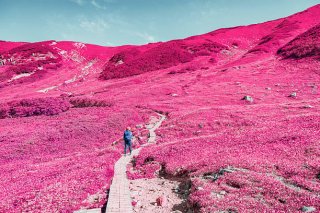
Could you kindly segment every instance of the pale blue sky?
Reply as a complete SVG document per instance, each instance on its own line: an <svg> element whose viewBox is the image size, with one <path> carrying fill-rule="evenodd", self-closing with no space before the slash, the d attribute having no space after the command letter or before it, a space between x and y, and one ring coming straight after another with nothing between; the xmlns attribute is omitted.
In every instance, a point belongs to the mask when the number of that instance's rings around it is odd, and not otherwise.
<svg viewBox="0 0 320 213"><path fill-rule="evenodd" d="M286 16L320 3L320 0L0 0L0 40L21 41L64 40L80 41L89 43L112 46L127 44L142 44L151 42L171 40L209 32L219 28L236 26L262 22Z"/></svg>

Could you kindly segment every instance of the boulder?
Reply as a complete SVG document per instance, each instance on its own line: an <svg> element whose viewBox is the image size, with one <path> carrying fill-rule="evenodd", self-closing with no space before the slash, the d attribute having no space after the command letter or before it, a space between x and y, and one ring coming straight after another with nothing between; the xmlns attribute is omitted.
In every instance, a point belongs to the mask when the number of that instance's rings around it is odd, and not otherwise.
<svg viewBox="0 0 320 213"><path fill-rule="evenodd" d="M165 206L169 203L168 202L167 198L163 195L161 196L156 199L156 202L159 207L160 206Z"/></svg>
<svg viewBox="0 0 320 213"><path fill-rule="evenodd" d="M297 94L298 93L294 92L290 94L289 97L295 98L296 96L297 98Z"/></svg>
<svg viewBox="0 0 320 213"><path fill-rule="evenodd" d="M301 208L302 212L315 212L316 210L316 208L311 206L304 206Z"/></svg>
<svg viewBox="0 0 320 213"><path fill-rule="evenodd" d="M305 105L301 108L310 109L308 108L313 108L313 106L311 105Z"/></svg>
<svg viewBox="0 0 320 213"><path fill-rule="evenodd" d="M253 102L253 98L252 97L247 95L248 96L245 96L241 99L251 103Z"/></svg>

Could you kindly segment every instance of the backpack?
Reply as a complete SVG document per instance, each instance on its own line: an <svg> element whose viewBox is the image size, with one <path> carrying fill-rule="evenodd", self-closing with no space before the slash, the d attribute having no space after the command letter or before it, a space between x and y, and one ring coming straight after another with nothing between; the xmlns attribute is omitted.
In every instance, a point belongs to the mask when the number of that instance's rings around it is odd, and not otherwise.
<svg viewBox="0 0 320 213"><path fill-rule="evenodd" d="M129 131L125 131L124 134L124 140L126 141L130 141L132 138L132 133Z"/></svg>

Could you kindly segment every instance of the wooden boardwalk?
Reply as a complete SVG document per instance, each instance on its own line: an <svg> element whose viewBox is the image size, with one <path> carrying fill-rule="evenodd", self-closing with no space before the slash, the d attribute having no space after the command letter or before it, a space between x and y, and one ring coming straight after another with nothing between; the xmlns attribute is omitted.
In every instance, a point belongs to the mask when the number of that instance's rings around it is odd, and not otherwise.
<svg viewBox="0 0 320 213"><path fill-rule="evenodd" d="M115 171L110 190L109 196L106 213L132 213L133 211L131 201L129 186L129 182L126 175L126 168L127 164L131 161L133 155L137 155L141 149L137 149L133 151L131 156L124 156L118 160L115 166L114 171ZM149 131L148 145L154 143L156 140L156 136L155 131L161 124L166 117L164 115L158 114L161 118L153 123L146 126Z"/></svg>
<svg viewBox="0 0 320 213"><path fill-rule="evenodd" d="M133 156L138 154L141 148L132 151L132 155L122 156L116 163L114 167L114 175L110 189L108 201L106 211L106 213L132 213L133 211L132 207L129 186L129 182L126 175L126 168L127 164L131 161L132 157ZM165 116L161 114L157 114L161 117L152 121L151 124L146 125L146 127L149 131L148 143L145 146L155 143L156 139L156 135L155 130L160 127L161 123L165 120ZM103 211L99 208L96 209L82 210L75 211L74 213L99 213Z"/></svg>

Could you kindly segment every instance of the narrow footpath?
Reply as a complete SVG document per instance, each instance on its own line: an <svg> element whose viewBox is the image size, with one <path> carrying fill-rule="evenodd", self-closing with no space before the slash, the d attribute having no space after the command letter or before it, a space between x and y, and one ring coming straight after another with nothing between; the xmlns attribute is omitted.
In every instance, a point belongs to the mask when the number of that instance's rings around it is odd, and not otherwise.
<svg viewBox="0 0 320 213"><path fill-rule="evenodd" d="M141 148L152 144L156 142L156 135L155 130L160 127L162 122L167 118L163 115L158 113L159 118L152 117L150 124L145 125L149 132L148 143L145 144L140 148L132 151L132 155L123 156L115 163L114 170L114 176L112 180L112 183L110 187L109 196L106 211L106 213L132 213L133 211L131 201L129 186L129 182L126 175L126 167L128 163L132 160L132 156L139 154ZM100 213L102 212L101 208L97 208L93 209L86 209L82 210L74 211L74 213Z"/></svg>
<svg viewBox="0 0 320 213"><path fill-rule="evenodd" d="M131 202L129 186L129 182L126 175L126 168L127 164L131 161L132 157L133 156L138 154L141 148L133 150L132 155L128 156L122 156L116 163L114 169L114 175L110 189L108 202L107 205L106 213L132 213L133 211ZM145 146L156 142L156 135L155 130L160 127L162 122L167 118L161 114L157 114L161 117L156 122L146 125L146 126L149 131L149 135L148 142Z"/></svg>

